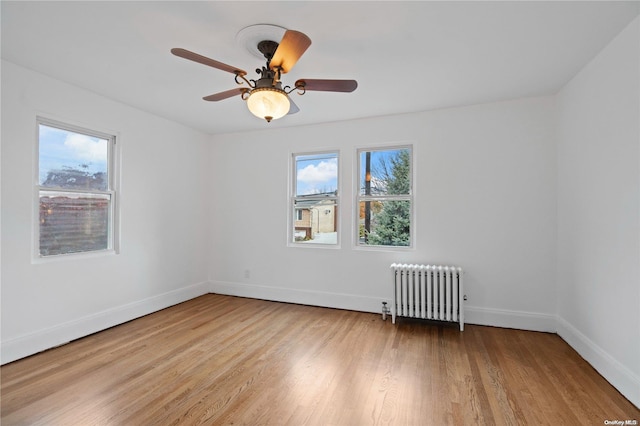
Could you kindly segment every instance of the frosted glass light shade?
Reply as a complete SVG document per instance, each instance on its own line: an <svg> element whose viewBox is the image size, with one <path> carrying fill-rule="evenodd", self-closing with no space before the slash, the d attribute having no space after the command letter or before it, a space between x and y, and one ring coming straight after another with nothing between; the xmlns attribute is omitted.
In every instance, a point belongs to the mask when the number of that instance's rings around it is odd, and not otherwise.
<svg viewBox="0 0 640 426"><path fill-rule="evenodd" d="M287 95L281 90L273 88L258 88L251 91L250 95L247 101L248 108L252 114L269 122L273 119L277 119L282 117L288 113L290 108L290 102Z"/></svg>

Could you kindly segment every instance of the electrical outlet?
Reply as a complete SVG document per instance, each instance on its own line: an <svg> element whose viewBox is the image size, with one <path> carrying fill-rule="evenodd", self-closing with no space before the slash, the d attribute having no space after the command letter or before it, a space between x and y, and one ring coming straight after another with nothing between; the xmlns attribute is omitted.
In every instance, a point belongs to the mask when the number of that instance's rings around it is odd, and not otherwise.
<svg viewBox="0 0 640 426"><path fill-rule="evenodd" d="M250 277L250 271L249 269L245 269L244 272L244 277L245 279L249 279Z"/></svg>

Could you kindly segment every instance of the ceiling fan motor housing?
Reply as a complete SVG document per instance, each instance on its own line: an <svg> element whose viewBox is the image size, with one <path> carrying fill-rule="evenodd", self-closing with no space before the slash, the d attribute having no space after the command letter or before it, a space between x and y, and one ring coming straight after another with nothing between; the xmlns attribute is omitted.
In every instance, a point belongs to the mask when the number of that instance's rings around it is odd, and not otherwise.
<svg viewBox="0 0 640 426"><path fill-rule="evenodd" d="M279 43L274 41L268 40L264 40L259 42L257 46L258 50L264 55L268 62L273 58L273 56L279 45Z"/></svg>

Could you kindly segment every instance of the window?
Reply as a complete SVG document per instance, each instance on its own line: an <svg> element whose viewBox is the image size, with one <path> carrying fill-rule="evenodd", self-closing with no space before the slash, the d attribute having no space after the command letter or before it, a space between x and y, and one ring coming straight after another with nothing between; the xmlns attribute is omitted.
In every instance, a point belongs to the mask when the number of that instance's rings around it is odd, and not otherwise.
<svg viewBox="0 0 640 426"><path fill-rule="evenodd" d="M326 152L325 153L293 154L293 176L291 200L291 213L292 221L290 242L297 244L309 244L338 245L338 152Z"/></svg>
<svg viewBox="0 0 640 426"><path fill-rule="evenodd" d="M412 246L413 209L412 180L412 148L408 146L379 149L363 149L358 151L358 176L357 203L358 233L356 241L358 246L375 246L408 247Z"/></svg>
<svg viewBox="0 0 640 426"><path fill-rule="evenodd" d="M113 163L115 140L113 136L43 119L38 119L38 174L37 189L38 223L36 227L37 253L39 257L44 257L77 253L102 251L114 249L114 205L115 201Z"/></svg>

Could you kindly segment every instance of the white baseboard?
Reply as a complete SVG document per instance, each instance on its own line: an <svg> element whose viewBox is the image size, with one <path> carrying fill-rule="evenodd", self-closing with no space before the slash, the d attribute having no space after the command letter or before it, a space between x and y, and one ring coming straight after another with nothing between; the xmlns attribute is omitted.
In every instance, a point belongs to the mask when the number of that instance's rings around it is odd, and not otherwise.
<svg viewBox="0 0 640 426"><path fill-rule="evenodd" d="M154 296L138 301L119 306L64 323L56 325L25 335L2 342L0 350L0 363L4 364L64 344L68 342L151 313L202 295L209 293L209 282L203 282L194 285Z"/></svg>
<svg viewBox="0 0 640 426"><path fill-rule="evenodd" d="M563 318L557 317L558 335L564 340L590 364L613 386L631 402L640 409L640 377L618 361L611 354L591 340Z"/></svg>
<svg viewBox="0 0 640 426"><path fill-rule="evenodd" d="M392 302L388 299L340 293L335 293L312 290L304 290L230 282L215 281L210 284L210 289L211 293L282 302L307 305L342 309L365 312L382 313L382 301Z"/></svg>
<svg viewBox="0 0 640 426"><path fill-rule="evenodd" d="M382 302L387 301L390 307L393 297L383 298L346 294L265 286L242 283L216 281L211 283L210 291L213 293L284 302L376 313L381 313ZM465 306L465 323L536 331L555 332L555 315L546 314L490 309L469 306Z"/></svg>
<svg viewBox="0 0 640 426"><path fill-rule="evenodd" d="M552 314L537 313L521 311L506 310L490 308L485 308L465 305L465 323L472 324L509 328L533 331L547 332L556 333L556 316Z"/></svg>

